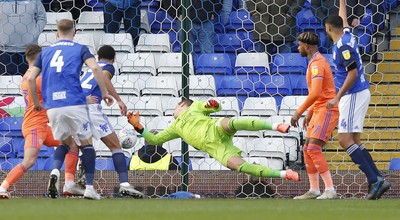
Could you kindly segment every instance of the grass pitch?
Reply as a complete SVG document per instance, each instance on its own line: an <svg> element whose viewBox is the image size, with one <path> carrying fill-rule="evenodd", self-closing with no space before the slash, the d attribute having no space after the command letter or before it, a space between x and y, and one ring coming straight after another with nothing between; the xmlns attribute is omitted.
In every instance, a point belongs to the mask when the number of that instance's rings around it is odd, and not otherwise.
<svg viewBox="0 0 400 220"><path fill-rule="evenodd" d="M360 219L365 220L372 219L377 220L383 220L400 219L400 200L396 199L386 199L375 201L370 201L358 199L344 199L328 201L323 201L313 200L303 201L287 199L204 199L182 200L147 199L143 200L119 199L105 199L98 201L92 201L81 199L12 199L0 201L0 219L11 220L27 219L30 220L78 220L82 219L87 220L99 220L103 219L112 220L147 220L154 219L161 220L165 219L188 220L196 220L227 219L231 220L242 219L250 219L309 220L313 219L324 220L343 220L347 219L356 220Z"/></svg>

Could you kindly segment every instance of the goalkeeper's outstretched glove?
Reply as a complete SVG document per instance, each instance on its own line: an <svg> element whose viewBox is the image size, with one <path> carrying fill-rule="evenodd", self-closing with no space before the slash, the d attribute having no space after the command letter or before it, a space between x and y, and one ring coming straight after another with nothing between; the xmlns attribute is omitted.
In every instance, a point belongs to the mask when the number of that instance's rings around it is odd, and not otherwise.
<svg viewBox="0 0 400 220"><path fill-rule="evenodd" d="M208 101L207 102L205 106L205 108L211 108L218 109L219 107L219 103L215 100L212 99Z"/></svg>
<svg viewBox="0 0 400 220"><path fill-rule="evenodd" d="M142 133L144 129L142 125L140 124L139 117L139 112L137 111L135 112L129 112L127 116L129 124L131 124L137 132L141 134Z"/></svg>

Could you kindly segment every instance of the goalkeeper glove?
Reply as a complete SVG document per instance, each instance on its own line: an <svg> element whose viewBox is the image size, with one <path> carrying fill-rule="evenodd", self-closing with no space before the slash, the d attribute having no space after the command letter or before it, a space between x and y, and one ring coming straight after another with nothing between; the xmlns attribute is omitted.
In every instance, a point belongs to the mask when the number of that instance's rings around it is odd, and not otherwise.
<svg viewBox="0 0 400 220"><path fill-rule="evenodd" d="M219 108L219 103L215 100L212 99L208 101L207 102L205 106L205 108L212 108L216 109Z"/></svg>
<svg viewBox="0 0 400 220"><path fill-rule="evenodd" d="M144 129L142 125L140 124L139 117L139 112L137 111L135 112L129 112L127 118L128 116L128 120L129 124L131 124L137 132L141 134L142 133Z"/></svg>

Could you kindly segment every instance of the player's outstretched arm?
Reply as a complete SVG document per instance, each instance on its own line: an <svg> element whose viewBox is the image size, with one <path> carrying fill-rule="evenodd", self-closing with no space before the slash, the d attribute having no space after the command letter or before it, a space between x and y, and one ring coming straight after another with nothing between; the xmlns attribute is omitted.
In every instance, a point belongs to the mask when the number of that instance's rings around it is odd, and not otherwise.
<svg viewBox="0 0 400 220"><path fill-rule="evenodd" d="M111 77L110 79L111 74L109 71L105 70L102 71L104 76L106 87L109 93L117 102L121 111L121 115L126 116L127 112L127 107L123 101L121 99L115 89L113 85L112 86Z"/></svg>
<svg viewBox="0 0 400 220"><path fill-rule="evenodd" d="M35 66L31 69L31 73L28 79L29 85L29 92L31 95L34 105L34 110L36 111L40 111L44 109L43 105L40 103L37 92L38 90L37 86L36 85L36 78L39 76L41 69Z"/></svg>
<svg viewBox="0 0 400 220"><path fill-rule="evenodd" d="M85 64L92 70L93 75L97 82L102 93L102 97L108 106L110 106L113 104L113 100L111 96L108 93L108 91L105 83L104 78L101 67L98 64L95 59L96 58L91 57L85 60Z"/></svg>
<svg viewBox="0 0 400 220"><path fill-rule="evenodd" d="M137 111L135 112L128 112L127 116L129 124L131 124L135 129L135 130L143 136L148 143L155 145L159 145L173 139L178 138L179 138L179 135L175 132L173 127L171 127L171 126L155 135L146 129L142 126L139 120L139 112Z"/></svg>
<svg viewBox="0 0 400 220"><path fill-rule="evenodd" d="M348 25L347 16L346 6L347 4L346 0L340 0L339 11L339 15L342 19L343 21L343 27L350 27L349 23Z"/></svg>

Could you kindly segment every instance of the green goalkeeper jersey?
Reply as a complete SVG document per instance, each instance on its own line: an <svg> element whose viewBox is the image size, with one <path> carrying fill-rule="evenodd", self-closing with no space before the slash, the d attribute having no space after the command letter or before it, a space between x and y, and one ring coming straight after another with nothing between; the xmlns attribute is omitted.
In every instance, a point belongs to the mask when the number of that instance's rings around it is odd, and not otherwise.
<svg viewBox="0 0 400 220"><path fill-rule="evenodd" d="M205 139L207 132L210 127L215 125L219 119L210 117L210 113L218 112L222 109L220 105L218 109L210 108L206 108L206 101L194 101L190 107L186 110L167 128L159 133L155 135L145 129L141 135L150 143L154 145L158 145L173 139L182 137L187 143L200 150L204 150Z"/></svg>

